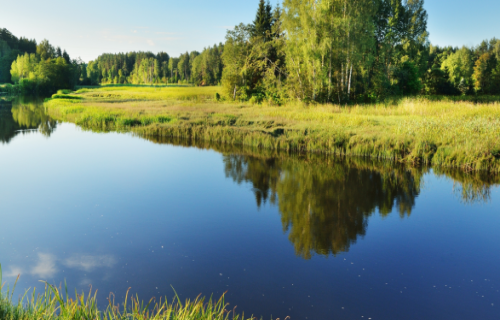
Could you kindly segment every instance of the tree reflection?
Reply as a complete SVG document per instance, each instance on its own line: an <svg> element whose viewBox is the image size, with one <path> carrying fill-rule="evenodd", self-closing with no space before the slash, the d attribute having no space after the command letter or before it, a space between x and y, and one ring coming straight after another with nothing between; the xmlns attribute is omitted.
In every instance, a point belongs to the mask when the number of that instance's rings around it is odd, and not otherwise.
<svg viewBox="0 0 500 320"><path fill-rule="evenodd" d="M253 189L258 207L259 207L269 199L274 204L276 200L276 192L275 188L279 178L280 169L275 158L262 159L240 155L224 156L225 170L226 177L230 177L239 184L243 182L251 182L254 188Z"/></svg>
<svg viewBox="0 0 500 320"><path fill-rule="evenodd" d="M146 137L149 141L206 149L212 149L222 153L226 176L238 183L250 183L259 207L267 202L278 207L283 227L295 249L297 255L308 260L315 254L328 256L348 251L358 238L365 235L368 225L368 218L375 213L386 216L396 211L402 219L410 216L421 187L424 174L429 173L429 168L418 168L385 161L377 161L361 158L335 158L312 154L304 155L295 155L269 150L261 150L197 140L163 137ZM491 187L499 184L500 176L481 172L471 174L458 170L434 168L434 174L452 179L455 186L455 192L461 201L468 203L484 202L489 200Z"/></svg>
<svg viewBox="0 0 500 320"><path fill-rule="evenodd" d="M348 251L351 244L355 243L358 237L365 235L368 217L377 210L384 216L390 213L396 207L401 217L409 216L419 192L421 172L417 178L414 172L402 168L376 171L371 168L364 168L344 161L325 164L311 163L303 160L267 158L239 155L225 155L224 159L226 176L230 177L239 183L246 181L252 183L258 207L270 197L270 202L278 206L284 231L288 232L290 241L294 244L297 255L309 259L315 253L325 255Z"/></svg>
<svg viewBox="0 0 500 320"><path fill-rule="evenodd" d="M37 130L47 137L49 137L56 128L57 122L49 117L45 112L43 106L39 101L27 98L20 97L12 101L0 101L0 140L3 143L9 143L14 137L20 133L24 133L28 130Z"/></svg>

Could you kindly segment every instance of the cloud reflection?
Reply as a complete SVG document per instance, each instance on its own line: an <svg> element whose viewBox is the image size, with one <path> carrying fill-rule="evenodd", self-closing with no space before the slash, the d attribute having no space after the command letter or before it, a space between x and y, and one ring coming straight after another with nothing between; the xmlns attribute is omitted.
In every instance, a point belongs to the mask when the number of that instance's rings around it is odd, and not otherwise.
<svg viewBox="0 0 500 320"><path fill-rule="evenodd" d="M54 277L61 268L61 266L86 272L90 272L100 268L111 268L115 266L118 260L112 255L92 255L78 254L64 260L63 259L59 259L54 255L46 253L38 253L38 256L33 267L28 266L22 267L18 265L11 265L8 271L2 274L7 278L14 278L19 275L28 274L37 277L38 279L45 280ZM85 282L90 283L90 279L86 279Z"/></svg>
<svg viewBox="0 0 500 320"><path fill-rule="evenodd" d="M101 255L97 256L87 255L74 255L74 256L65 260L64 263L65 267L74 268L89 272L95 269L104 267L111 268L116 264L116 260L113 256L109 255Z"/></svg>
<svg viewBox="0 0 500 320"><path fill-rule="evenodd" d="M23 273L21 268L15 266L11 266L9 271L8 272L3 274L5 277L17 277L17 276L22 274Z"/></svg>
<svg viewBox="0 0 500 320"><path fill-rule="evenodd" d="M30 273L35 276L37 276L41 278L50 278L54 276L58 270L56 266L56 257L50 254L38 253L38 261L36 265L32 268Z"/></svg>

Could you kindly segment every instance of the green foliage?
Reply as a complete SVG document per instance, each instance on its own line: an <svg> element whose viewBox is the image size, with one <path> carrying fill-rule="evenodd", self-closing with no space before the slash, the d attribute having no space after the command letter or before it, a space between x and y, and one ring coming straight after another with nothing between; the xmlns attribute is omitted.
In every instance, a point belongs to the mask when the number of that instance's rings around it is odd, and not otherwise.
<svg viewBox="0 0 500 320"><path fill-rule="evenodd" d="M409 2L397 1L371 1L359 0L347 2L341 1L309 1L287 0L284 4L286 13L283 19L283 26L287 33L286 50L288 77L287 81L291 96L306 101L330 102L335 101L340 103L361 97L375 97L380 98L398 92L391 92L392 85L396 83L396 88L401 89L402 84L399 80L409 77L420 76L422 65L426 63L427 15L423 7L423 1L418 0ZM418 81L412 81L411 90L418 89Z"/></svg>
<svg viewBox="0 0 500 320"><path fill-rule="evenodd" d="M252 37L257 37L268 38L272 30L273 19L272 12L272 7L268 0L267 5L264 0L260 0L259 5L255 19L252 26Z"/></svg>
<svg viewBox="0 0 500 320"><path fill-rule="evenodd" d="M281 26L281 7L277 7L273 10L270 4L261 0L254 24L249 25L241 24L228 32L222 58L224 66L222 77L222 85L224 89L224 94L228 99L246 101L254 95L267 95L278 96L285 91L281 83L285 79L284 38Z"/></svg>
<svg viewBox="0 0 500 320"><path fill-rule="evenodd" d="M218 85L221 81L223 68L222 59L222 55L225 47L221 44L220 45L207 48L200 54L195 57L192 61L191 72L192 81L195 85L208 86Z"/></svg>
<svg viewBox="0 0 500 320"><path fill-rule="evenodd" d="M0 29L0 82L16 82L15 92L43 92L52 93L61 88L72 88L76 85L113 85L128 84L156 86L162 84L193 84L197 86L210 86L221 85L221 95L227 100L261 102L282 105L289 101L301 101L307 103L339 103L380 102L391 96L423 94L430 95L488 95L500 93L500 40L494 38L475 47L467 48L439 47L431 45L428 40L427 23L428 16L424 6L424 0L285 0L273 9L269 1L260 0L254 20L249 24L242 23L227 32L225 43L206 48L201 52L186 52L177 57L170 57L167 53L135 52L102 55L87 64L80 60L71 60L66 51L44 40L37 45L34 40L18 39L5 29Z"/></svg>
<svg viewBox="0 0 500 320"><path fill-rule="evenodd" d="M87 67L86 74L88 84L94 85L103 84L147 84L151 85L164 84L180 84L193 83L197 85L215 85L220 82L222 71L221 55L223 50L223 44L205 49L201 54L197 51L181 54L179 58L170 57L166 52L159 52L157 55L150 52L130 52L126 54L104 54L100 56L94 61L90 61Z"/></svg>
<svg viewBox="0 0 500 320"><path fill-rule="evenodd" d="M473 58L471 50L463 46L461 49L451 54L443 61L441 65L441 69L447 73L449 82L452 86L463 94L467 93L472 85L473 81L472 77L473 71Z"/></svg>
<svg viewBox="0 0 500 320"><path fill-rule="evenodd" d="M476 62L474 69L473 80L474 78L474 87L478 93L491 94L500 93L500 77L499 79L500 71L500 64L497 59L495 55L487 52L487 53L482 54Z"/></svg>
<svg viewBox="0 0 500 320"><path fill-rule="evenodd" d="M12 79L18 86L19 93L31 94L38 93L48 94L56 91L62 88L74 88L77 82L77 66L71 63L67 63L63 57L43 59L35 54L27 54L20 56L12 63L11 72Z"/></svg>
<svg viewBox="0 0 500 320"><path fill-rule="evenodd" d="M11 83L10 69L12 62L16 59L18 55L26 53L35 53L37 45L35 40L29 40L22 37L18 38L11 34L9 30L0 28L0 83Z"/></svg>
<svg viewBox="0 0 500 320"><path fill-rule="evenodd" d="M273 11L269 3L260 0L255 19L250 25L240 24L227 33L224 53L222 57L224 66L222 78L223 94L227 99L247 101L257 94L265 95L266 99L280 105L290 100L300 100L307 103L335 103L382 101L387 97L397 95L434 94L447 95L494 94L500 91L500 68L498 64L500 53L500 41L496 39L485 41L475 48L442 48L430 45L428 41L427 22L428 17L422 0L405 1L401 0L369 0L342 1L284 0L284 11L279 6ZM488 60L480 57L488 52Z"/></svg>
<svg viewBox="0 0 500 320"><path fill-rule="evenodd" d="M418 70L414 63L406 61L399 67L395 73L394 77L397 82L396 85L398 93L403 94L410 95L414 95L420 92L422 86L420 80L419 73L418 75Z"/></svg>

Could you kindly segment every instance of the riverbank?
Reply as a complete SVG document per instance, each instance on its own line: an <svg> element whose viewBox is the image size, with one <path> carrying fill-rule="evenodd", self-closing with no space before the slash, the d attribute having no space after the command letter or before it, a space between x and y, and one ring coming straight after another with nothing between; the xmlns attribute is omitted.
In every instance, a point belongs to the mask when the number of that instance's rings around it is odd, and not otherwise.
<svg viewBox="0 0 500 320"><path fill-rule="evenodd" d="M71 122L93 131L131 131L144 136L169 137L180 137L236 145L247 145L255 147L296 152L316 152L350 156L360 156L409 163L416 165L422 164L439 167L455 167L467 171L485 170L491 173L500 173L500 104L497 97L480 97L482 102L478 102L477 98L442 98L436 97L400 99L377 104L344 106L332 105L306 105L299 103L292 103L282 106L233 102L220 102L215 99L218 87L147 87L113 86L78 90L68 95L58 95L45 103L49 114L57 119Z"/></svg>
<svg viewBox="0 0 500 320"><path fill-rule="evenodd" d="M68 298L68 291L64 292L59 288L46 284L44 290L38 291L33 290L25 293L17 303L13 301L14 294L9 290L3 291L1 272L0 267L0 319L11 320L36 320L40 319L51 320L89 319L98 320L120 320L124 319L137 320L190 320L194 319L203 320L245 320L244 315L236 314L234 310L226 310L227 306L223 295L219 300L207 299L199 297L193 300L188 300L181 302L177 295L169 302L161 298L159 300L151 299L148 304L138 300L138 296L127 295L123 303L116 302L112 293L109 297L109 305L106 310L99 310L97 306L97 292L81 293L72 298Z"/></svg>

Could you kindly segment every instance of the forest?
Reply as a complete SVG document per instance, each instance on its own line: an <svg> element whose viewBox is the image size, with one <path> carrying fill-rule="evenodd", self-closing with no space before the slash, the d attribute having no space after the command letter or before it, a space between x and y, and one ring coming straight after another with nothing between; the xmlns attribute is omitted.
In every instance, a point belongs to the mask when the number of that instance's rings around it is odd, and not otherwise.
<svg viewBox="0 0 500 320"><path fill-rule="evenodd" d="M12 82L23 92L53 93L59 89L73 89L77 85L128 84L190 84L198 86L221 86L222 99L280 104L293 100L322 103L375 102L393 96L424 95L500 95L500 40L494 38L474 47L440 47L429 43L427 27L428 16L422 0L340 0L320 1L285 0L274 8L269 2L260 1L254 21L249 24L241 24L227 31L225 42L206 48L202 52L194 51L171 57L168 53L134 52L102 55L88 63L71 59L66 52L44 40L38 44L33 40L15 37L7 29L0 29L0 82Z"/></svg>

